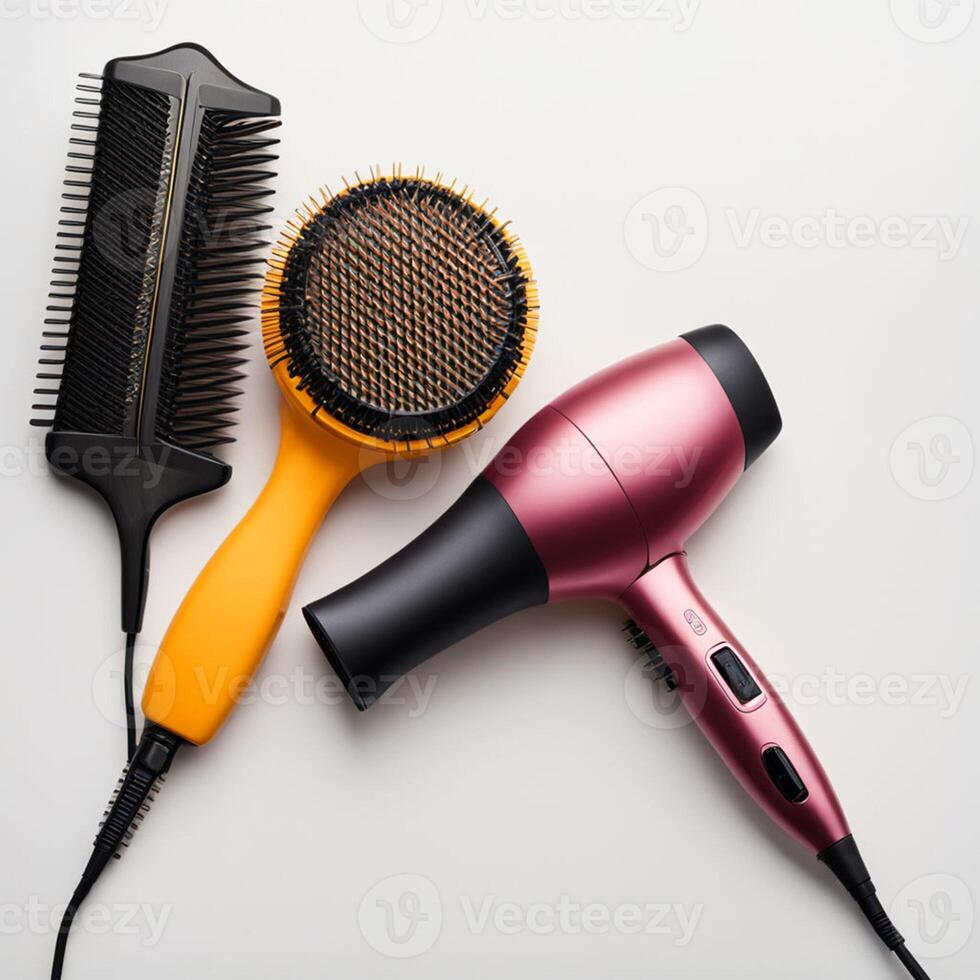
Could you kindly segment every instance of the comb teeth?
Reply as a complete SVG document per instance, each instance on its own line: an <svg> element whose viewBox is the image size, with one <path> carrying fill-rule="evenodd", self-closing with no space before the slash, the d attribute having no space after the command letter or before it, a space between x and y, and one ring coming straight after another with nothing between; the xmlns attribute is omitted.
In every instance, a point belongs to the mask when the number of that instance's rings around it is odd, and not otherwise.
<svg viewBox="0 0 980 980"><path fill-rule="evenodd" d="M630 644L640 652L648 656L648 665L655 679L663 682L670 691L676 690L678 686L676 676L672 670L664 661L661 655L648 636L638 625L634 620L630 619L624 623L622 630Z"/></svg>
<svg viewBox="0 0 980 980"><path fill-rule="evenodd" d="M228 431L233 424L234 402L240 391L233 383L242 379L245 326L249 319L242 310L261 284L261 257L255 253L270 243L263 237L270 227L261 219L273 209L263 201L272 192L263 184L276 175L266 167L278 157L267 151L279 142L264 135L281 123L276 119L258 119L205 109L196 155L192 166L173 291L170 322L164 359L156 427L158 437L196 451L208 451L233 440Z"/></svg>
<svg viewBox="0 0 980 980"><path fill-rule="evenodd" d="M97 86L100 76L83 75L78 103L85 108L75 109L59 228L44 338L38 377L45 384L34 392L45 399L32 407L38 412L31 424L69 430L122 434L139 392L156 272L160 259L159 234L176 122L175 101L160 93L108 80Z"/></svg>
<svg viewBox="0 0 980 980"><path fill-rule="evenodd" d="M279 120L204 109L184 199L184 217L174 258L170 308L158 379L146 377L161 268L168 272L162 252L180 105L176 99L153 90L84 74L75 111L51 289L31 424L60 430L134 435L146 385L159 381L152 428L155 436L187 449L207 452L228 441L234 414L248 322L244 304L260 287L266 215L272 210L266 201L276 140L267 135Z"/></svg>

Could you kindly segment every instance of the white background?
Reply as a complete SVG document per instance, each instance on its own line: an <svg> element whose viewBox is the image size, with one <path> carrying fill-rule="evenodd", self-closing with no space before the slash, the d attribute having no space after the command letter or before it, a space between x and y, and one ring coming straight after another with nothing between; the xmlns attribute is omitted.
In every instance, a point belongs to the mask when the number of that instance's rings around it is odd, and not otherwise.
<svg viewBox="0 0 980 980"><path fill-rule="evenodd" d="M207 45L235 75L279 95L284 106L277 221L321 184L393 159L449 172L492 197L526 242L543 296L539 344L523 385L489 430L444 458L431 491L395 501L358 481L343 495L313 546L281 633L262 670L263 696L238 710L213 744L184 754L125 860L109 869L91 898L109 917L76 929L64 977L75 978L419 978L893 978L902 975L826 872L758 814L694 729L639 699L616 609L597 603L531 610L462 643L419 672L435 689L423 712L413 698L359 715L343 699L271 684L299 669L312 681L330 674L297 609L386 558L445 509L495 447L543 403L600 366L707 322L729 322L762 362L782 408L786 428L688 549L699 584L762 665L793 685L787 698L831 774L884 898L936 980L976 977L980 956L970 895L980 901L980 825L977 786L977 478L970 479L980 414L977 386L980 23L969 0L952 7L912 0L733 2L665 2L451 2L194 2L2 0L4 281L2 583L0 974L20 980L47 976L53 941L45 910L69 897L121 762L117 550L108 513L77 487L47 473L28 420L75 73L191 39ZM259 491L276 449L276 394L255 333L229 488L170 513L157 527L141 659L145 665L193 576ZM660 935L552 922L561 900L576 905L672 907ZM145 911L126 927L129 902L169 917L152 946ZM697 918L691 941L681 945L676 907ZM402 893L429 919L399 919ZM385 935L384 902L394 902L395 940ZM939 238L943 226L966 230L958 245Z"/></svg>

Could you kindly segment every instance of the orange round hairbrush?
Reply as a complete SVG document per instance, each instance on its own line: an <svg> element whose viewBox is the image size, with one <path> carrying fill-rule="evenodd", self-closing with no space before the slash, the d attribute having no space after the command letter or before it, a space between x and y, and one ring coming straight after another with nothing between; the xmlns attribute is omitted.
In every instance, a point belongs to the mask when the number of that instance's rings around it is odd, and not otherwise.
<svg viewBox="0 0 980 980"><path fill-rule="evenodd" d="M255 504L200 573L165 635L146 686L142 707L147 718L195 745L210 740L276 635L307 547L335 497L360 471L393 458L445 448L478 430L496 413L519 381L533 346L538 301L526 255L506 226L463 188L399 171L346 186L342 192L304 205L284 234L268 271L263 298L263 333L267 358L282 392L280 450L271 477Z"/></svg>

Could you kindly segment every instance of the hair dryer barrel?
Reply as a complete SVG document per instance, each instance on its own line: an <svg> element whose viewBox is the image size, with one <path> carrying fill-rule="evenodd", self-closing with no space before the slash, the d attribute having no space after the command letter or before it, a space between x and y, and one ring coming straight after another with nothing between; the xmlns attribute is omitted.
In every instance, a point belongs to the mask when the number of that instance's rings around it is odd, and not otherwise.
<svg viewBox="0 0 980 980"><path fill-rule="evenodd" d="M548 578L537 554L502 494L482 475L441 518L394 556L346 587L303 608L308 625L358 708L364 710L377 700L393 682L431 656L472 633L512 613L548 601Z"/></svg>

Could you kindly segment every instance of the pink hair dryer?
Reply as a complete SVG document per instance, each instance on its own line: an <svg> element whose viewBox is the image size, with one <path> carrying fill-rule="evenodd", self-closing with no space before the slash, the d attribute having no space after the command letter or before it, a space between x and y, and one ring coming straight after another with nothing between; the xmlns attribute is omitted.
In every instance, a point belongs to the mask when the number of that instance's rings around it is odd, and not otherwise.
<svg viewBox="0 0 980 980"><path fill-rule="evenodd" d="M850 892L889 949L893 949L914 977L926 978L883 911L827 774L789 712L759 667L691 581L684 545L781 429L780 413L761 369L743 342L727 327L709 325L603 370L570 390L529 420L443 517L392 558L348 586L303 608L307 623L358 707L365 710L398 678L437 651L515 611L544 602L588 597L614 600L628 612L627 634L638 648L650 653L654 675L677 691L699 727L741 783L769 816L827 865Z"/></svg>

